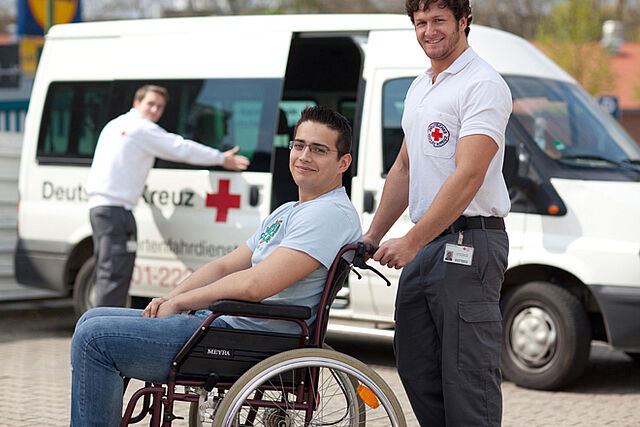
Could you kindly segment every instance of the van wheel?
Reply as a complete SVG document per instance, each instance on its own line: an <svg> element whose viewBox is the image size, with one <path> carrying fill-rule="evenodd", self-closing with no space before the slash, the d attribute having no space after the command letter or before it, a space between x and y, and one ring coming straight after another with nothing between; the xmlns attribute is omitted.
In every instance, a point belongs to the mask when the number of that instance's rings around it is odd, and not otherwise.
<svg viewBox="0 0 640 427"><path fill-rule="evenodd" d="M74 284L74 290L73 294L74 308L76 316L80 317L82 314L95 306L95 283L94 279L95 257L93 256L84 262L77 275Z"/></svg>
<svg viewBox="0 0 640 427"><path fill-rule="evenodd" d="M504 296L501 302L503 317L502 369L504 375L517 385L534 389L551 390L557 389L568 384L581 374L588 361L591 340L590 325L586 312L576 297L565 289L547 282L531 282L511 290Z"/></svg>

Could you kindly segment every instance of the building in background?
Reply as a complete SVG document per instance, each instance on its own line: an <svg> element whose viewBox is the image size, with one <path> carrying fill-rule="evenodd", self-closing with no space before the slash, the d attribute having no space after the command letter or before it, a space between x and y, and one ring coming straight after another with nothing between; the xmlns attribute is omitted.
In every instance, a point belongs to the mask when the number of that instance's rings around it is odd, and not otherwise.
<svg viewBox="0 0 640 427"><path fill-rule="evenodd" d="M20 53L19 46L14 37L6 35L0 35L0 131L20 131L24 122L24 118L26 113L31 85L29 83L25 84L22 74L20 63Z"/></svg>
<svg viewBox="0 0 640 427"><path fill-rule="evenodd" d="M610 95L617 97L618 107L620 111L619 118L621 124L634 140L640 145L640 43L634 42L626 42L621 44L616 55L611 58L611 68L615 76L614 92Z"/></svg>
<svg viewBox="0 0 640 427"><path fill-rule="evenodd" d="M33 80L44 41L44 34L48 19L48 8L50 3L53 13L52 24L78 22L82 20L82 9L81 0L16 0L16 17L17 29L16 34L0 36L0 131L22 132Z"/></svg>

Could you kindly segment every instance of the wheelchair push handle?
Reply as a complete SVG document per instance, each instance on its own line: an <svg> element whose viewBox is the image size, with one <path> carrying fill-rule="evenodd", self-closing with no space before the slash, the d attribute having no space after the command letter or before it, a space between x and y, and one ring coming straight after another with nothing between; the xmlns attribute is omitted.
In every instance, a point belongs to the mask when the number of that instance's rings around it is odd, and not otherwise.
<svg viewBox="0 0 640 427"><path fill-rule="evenodd" d="M380 247L375 245L370 244L366 244L362 242L357 243L349 246L355 249L354 265L359 266L369 259L370 256L371 258ZM359 262L356 265L356 259Z"/></svg>
<svg viewBox="0 0 640 427"><path fill-rule="evenodd" d="M359 242L355 245L355 254L352 262L352 266L365 270L370 270L386 282L387 286L391 286L390 282L383 274L373 267L366 263L367 256L371 256L380 248L377 246L369 244L364 244L363 242ZM358 275L360 279L360 275L358 274Z"/></svg>
<svg viewBox="0 0 640 427"><path fill-rule="evenodd" d="M369 244L364 244L364 249L365 253L369 256L373 256L375 253L379 248L380 247L375 245Z"/></svg>

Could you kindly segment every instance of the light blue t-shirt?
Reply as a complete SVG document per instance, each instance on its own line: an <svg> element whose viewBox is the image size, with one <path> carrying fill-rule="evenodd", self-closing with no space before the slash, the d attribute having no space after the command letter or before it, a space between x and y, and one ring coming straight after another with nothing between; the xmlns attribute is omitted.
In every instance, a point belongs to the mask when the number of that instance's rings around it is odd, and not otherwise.
<svg viewBox="0 0 640 427"><path fill-rule="evenodd" d="M320 298L329 269L340 248L346 244L357 242L363 237L359 217L347 195L345 189L341 187L312 200L303 203L289 202L279 207L262 222L258 230L246 243L252 252L252 266L267 258L277 248L284 247L304 252L321 263L315 271L287 288L262 301L268 303L309 306L312 310L313 315L306 323L310 325L315 319ZM240 317L223 316L223 320L234 328L241 329L299 333L301 329L294 323L286 321ZM283 268L295 268L292 264Z"/></svg>

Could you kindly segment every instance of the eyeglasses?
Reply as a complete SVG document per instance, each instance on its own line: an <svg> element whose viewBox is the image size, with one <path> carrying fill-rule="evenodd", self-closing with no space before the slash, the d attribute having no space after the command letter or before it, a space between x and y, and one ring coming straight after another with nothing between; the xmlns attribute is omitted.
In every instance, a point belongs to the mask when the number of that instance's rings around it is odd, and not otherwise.
<svg viewBox="0 0 640 427"><path fill-rule="evenodd" d="M312 155L319 156L326 156L330 151L340 152L336 149L332 149L325 145L316 143L309 143L309 144L299 141L290 141L289 148L296 151L303 152L306 147L308 147Z"/></svg>

